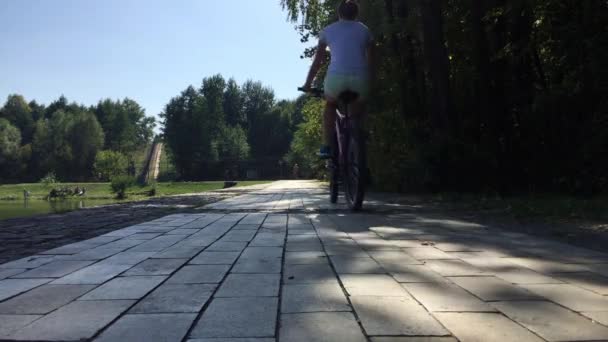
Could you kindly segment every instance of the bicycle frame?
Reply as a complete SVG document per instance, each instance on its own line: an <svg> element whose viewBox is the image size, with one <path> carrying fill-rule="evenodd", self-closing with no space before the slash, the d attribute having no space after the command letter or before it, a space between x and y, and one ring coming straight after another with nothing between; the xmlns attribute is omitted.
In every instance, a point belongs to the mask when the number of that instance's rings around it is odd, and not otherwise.
<svg viewBox="0 0 608 342"><path fill-rule="evenodd" d="M339 184L343 184L345 189L345 197L350 208L356 211L361 209L362 204L365 191L365 139L361 137L361 133L357 121L358 118L351 118L349 111L349 105L358 99L359 95L353 92L346 92L341 94L338 100L334 127L335 136L332 148L333 154L329 160L327 166L330 170L330 202L337 203L339 188ZM307 92L317 97L323 97L323 92L319 89L300 89L299 90Z"/></svg>

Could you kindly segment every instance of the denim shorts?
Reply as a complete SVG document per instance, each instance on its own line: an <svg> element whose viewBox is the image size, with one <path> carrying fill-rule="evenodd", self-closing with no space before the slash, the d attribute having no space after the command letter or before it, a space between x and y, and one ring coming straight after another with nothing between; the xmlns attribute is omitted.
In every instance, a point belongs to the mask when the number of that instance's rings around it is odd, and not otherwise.
<svg viewBox="0 0 608 342"><path fill-rule="evenodd" d="M350 74L328 73L325 78L324 85L325 96L330 98L337 99L342 92L346 91L350 91L358 93L361 100L366 100L369 94L369 77L359 74Z"/></svg>

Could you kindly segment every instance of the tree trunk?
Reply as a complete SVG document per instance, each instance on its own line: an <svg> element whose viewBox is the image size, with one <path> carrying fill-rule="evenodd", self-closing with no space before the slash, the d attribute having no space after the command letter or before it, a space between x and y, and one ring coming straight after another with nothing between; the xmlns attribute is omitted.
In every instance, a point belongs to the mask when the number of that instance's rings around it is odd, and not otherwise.
<svg viewBox="0 0 608 342"><path fill-rule="evenodd" d="M433 124L443 139L448 137L449 131L450 105L449 66L449 61L443 29L443 20L441 0L421 0L420 4L424 42L424 49L426 58L428 72L431 83L432 92L431 107L431 116Z"/></svg>

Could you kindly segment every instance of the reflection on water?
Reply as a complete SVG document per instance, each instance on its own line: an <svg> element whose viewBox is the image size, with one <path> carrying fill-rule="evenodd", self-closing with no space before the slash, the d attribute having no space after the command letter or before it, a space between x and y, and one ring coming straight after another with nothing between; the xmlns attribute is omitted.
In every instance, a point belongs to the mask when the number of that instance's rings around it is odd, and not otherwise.
<svg viewBox="0 0 608 342"><path fill-rule="evenodd" d="M10 201L0 200L0 220L10 218L31 216L35 215L53 213L64 213L70 211L107 204L116 203L116 200L108 199L98 199L76 198L57 200L51 200L49 201L37 199L28 199L30 198L19 201Z"/></svg>

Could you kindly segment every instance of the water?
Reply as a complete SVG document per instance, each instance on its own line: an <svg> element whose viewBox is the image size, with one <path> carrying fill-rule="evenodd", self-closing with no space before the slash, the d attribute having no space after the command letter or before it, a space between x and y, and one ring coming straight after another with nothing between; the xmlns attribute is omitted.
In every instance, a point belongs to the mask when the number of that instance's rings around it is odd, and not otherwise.
<svg viewBox="0 0 608 342"><path fill-rule="evenodd" d="M72 198L68 199L47 201L38 199L18 200L0 200L0 220L11 218L32 216L34 215L56 213L62 213L89 207L115 203L117 202L117 200L107 199L101 199Z"/></svg>

